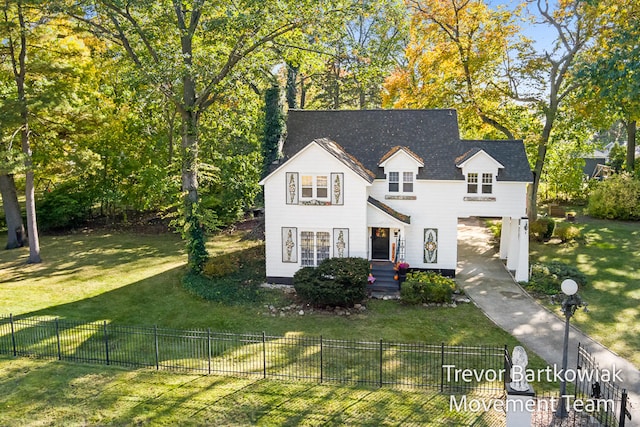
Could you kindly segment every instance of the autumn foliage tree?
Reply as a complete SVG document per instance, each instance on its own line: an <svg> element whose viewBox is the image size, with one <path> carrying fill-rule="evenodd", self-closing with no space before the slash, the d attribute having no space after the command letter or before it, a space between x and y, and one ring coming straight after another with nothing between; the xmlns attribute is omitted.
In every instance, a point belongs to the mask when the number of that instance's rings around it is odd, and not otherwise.
<svg viewBox="0 0 640 427"><path fill-rule="evenodd" d="M385 106L396 108L434 108L453 107L457 109L467 137L491 137L514 138L514 125L508 112L513 108L508 99L509 87L505 67L509 52L518 42L516 36L519 29L515 22L516 13L505 9L492 9L485 2L478 0L412 0L408 2L412 16L410 31L410 41L406 51L407 65L396 69L386 80L383 102Z"/></svg>

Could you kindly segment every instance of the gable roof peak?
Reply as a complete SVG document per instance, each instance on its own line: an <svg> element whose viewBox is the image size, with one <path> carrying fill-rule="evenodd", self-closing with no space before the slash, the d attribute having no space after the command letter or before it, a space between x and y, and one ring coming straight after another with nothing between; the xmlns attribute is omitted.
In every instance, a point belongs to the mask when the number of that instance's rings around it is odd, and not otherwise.
<svg viewBox="0 0 640 427"><path fill-rule="evenodd" d="M473 158L482 153L486 156L490 158L491 160L497 164L498 168L504 168L504 166L492 156L483 149L476 146L474 146L462 155L456 158L455 161L456 167L461 168L469 161Z"/></svg>
<svg viewBox="0 0 640 427"><path fill-rule="evenodd" d="M378 164L382 167L384 163L396 154L401 151L405 152L405 153L411 157L422 167L424 166L424 161L422 158L405 146L399 146L399 145L391 148L388 152L383 155Z"/></svg>

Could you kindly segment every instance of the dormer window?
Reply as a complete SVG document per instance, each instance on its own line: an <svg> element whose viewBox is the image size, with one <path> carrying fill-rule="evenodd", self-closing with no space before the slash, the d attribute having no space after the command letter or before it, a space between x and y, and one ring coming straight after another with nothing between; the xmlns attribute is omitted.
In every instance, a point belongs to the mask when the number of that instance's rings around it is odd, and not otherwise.
<svg viewBox="0 0 640 427"><path fill-rule="evenodd" d="M476 173L469 173L467 176L467 193L474 194L478 192L478 174Z"/></svg>
<svg viewBox="0 0 640 427"><path fill-rule="evenodd" d="M485 194L492 194L493 175L489 173L483 173L482 176L482 193Z"/></svg>
<svg viewBox="0 0 640 427"><path fill-rule="evenodd" d="M493 174L489 173L481 173L481 194L492 194L493 186ZM479 173L467 173L467 193L472 194L477 194L479 187Z"/></svg>
<svg viewBox="0 0 640 427"><path fill-rule="evenodd" d="M413 184L414 174L410 172L403 172L403 192L413 192Z"/></svg>
<svg viewBox="0 0 640 427"><path fill-rule="evenodd" d="M413 192L414 173L410 172L389 172L389 192L400 192L409 193ZM399 180L402 176L402 181Z"/></svg>
<svg viewBox="0 0 640 427"><path fill-rule="evenodd" d="M399 172L389 172L389 192L398 192L399 190Z"/></svg>

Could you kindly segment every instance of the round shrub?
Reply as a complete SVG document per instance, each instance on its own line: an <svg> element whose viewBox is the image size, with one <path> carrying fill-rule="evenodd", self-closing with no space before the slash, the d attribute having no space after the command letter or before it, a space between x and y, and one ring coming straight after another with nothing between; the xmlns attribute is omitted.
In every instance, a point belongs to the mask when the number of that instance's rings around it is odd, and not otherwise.
<svg viewBox="0 0 640 427"><path fill-rule="evenodd" d="M548 240L552 237L555 227L555 222L552 218L546 217L539 218L530 224L530 235L538 241L542 242L543 241Z"/></svg>
<svg viewBox="0 0 640 427"><path fill-rule="evenodd" d="M294 285L298 296L307 303L320 307L329 306L340 306L349 307L362 301L366 296L367 279L369 270L369 262L362 258L330 258L322 261L317 268L305 267L296 272L293 279Z"/></svg>
<svg viewBox="0 0 640 427"><path fill-rule="evenodd" d="M558 261L554 261L547 263L536 263L531 266L531 277L529 282L524 284L525 288L535 294L554 295L561 293L561 283L566 279L572 279L576 281L581 288L587 285L587 277L575 267Z"/></svg>
<svg viewBox="0 0 640 427"><path fill-rule="evenodd" d="M453 293L456 287L455 281L440 274L433 272L428 272L416 271L408 274L406 280L402 285L400 293L402 301L410 304L431 303L447 303L451 302Z"/></svg>
<svg viewBox="0 0 640 427"><path fill-rule="evenodd" d="M577 226L565 223L561 223L556 226L554 233L554 235L558 238L563 242L567 242L575 240L581 237L581 230Z"/></svg>

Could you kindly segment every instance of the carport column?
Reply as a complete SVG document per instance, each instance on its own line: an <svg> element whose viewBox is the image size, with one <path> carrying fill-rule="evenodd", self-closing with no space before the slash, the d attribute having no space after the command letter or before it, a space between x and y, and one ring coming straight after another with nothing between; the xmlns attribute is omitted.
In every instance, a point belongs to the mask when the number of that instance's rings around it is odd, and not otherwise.
<svg viewBox="0 0 640 427"><path fill-rule="evenodd" d="M519 220L519 236L517 264L515 275L516 282L528 282L529 278L529 227L528 218L524 217Z"/></svg>
<svg viewBox="0 0 640 427"><path fill-rule="evenodd" d="M509 246L510 230L510 217L503 217L502 219L500 241L500 252L499 257L503 260L507 259L508 255Z"/></svg>
<svg viewBox="0 0 640 427"><path fill-rule="evenodd" d="M519 232L518 219L510 218L509 235L509 240L507 258L507 269L511 271L516 270L518 264L519 236Z"/></svg>

